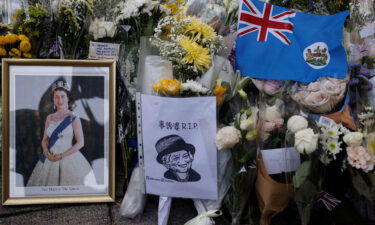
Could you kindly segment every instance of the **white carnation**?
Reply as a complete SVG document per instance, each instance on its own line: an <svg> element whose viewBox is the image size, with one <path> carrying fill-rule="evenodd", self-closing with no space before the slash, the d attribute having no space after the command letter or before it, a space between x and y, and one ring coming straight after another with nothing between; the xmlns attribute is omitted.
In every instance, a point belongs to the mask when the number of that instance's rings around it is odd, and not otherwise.
<svg viewBox="0 0 375 225"><path fill-rule="evenodd" d="M306 128L295 133L295 146L294 146L297 150L299 152L302 154L309 154L315 151L317 147L318 141L318 135L316 134L314 134L313 130L310 128Z"/></svg>
<svg viewBox="0 0 375 225"><path fill-rule="evenodd" d="M241 137L241 133L239 130L232 126L227 126L222 128L217 132L216 137L216 144L219 150L225 149L229 149L233 147L240 141Z"/></svg>
<svg viewBox="0 0 375 225"><path fill-rule="evenodd" d="M287 128L290 132L295 133L300 130L305 129L308 127L308 122L304 117L297 115L293 115L295 116L290 117L288 121L287 122Z"/></svg>

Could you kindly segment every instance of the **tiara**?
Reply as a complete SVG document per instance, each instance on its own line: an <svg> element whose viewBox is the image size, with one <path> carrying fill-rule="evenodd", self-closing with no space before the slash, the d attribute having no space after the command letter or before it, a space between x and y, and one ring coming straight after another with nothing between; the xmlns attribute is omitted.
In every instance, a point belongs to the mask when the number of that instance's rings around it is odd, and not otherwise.
<svg viewBox="0 0 375 225"><path fill-rule="evenodd" d="M52 84L52 91L53 91L57 88L62 88L68 91L70 91L70 86L67 82L63 81L58 81Z"/></svg>

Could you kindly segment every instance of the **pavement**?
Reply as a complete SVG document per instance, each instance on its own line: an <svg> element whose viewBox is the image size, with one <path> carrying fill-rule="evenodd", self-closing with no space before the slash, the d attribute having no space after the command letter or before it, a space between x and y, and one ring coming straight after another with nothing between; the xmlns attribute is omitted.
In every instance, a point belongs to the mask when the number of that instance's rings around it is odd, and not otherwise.
<svg viewBox="0 0 375 225"><path fill-rule="evenodd" d="M123 218L119 212L120 206L124 192L124 180L122 174L117 174L116 181L116 202L112 203L102 203L90 204L86 203L78 204L60 204L38 205L10 206L4 206L0 205L0 225L6 224L15 225L67 225L72 224L105 225L109 224L114 225L118 225L122 224L129 225L157 225L158 197L149 195L147 201L143 214L133 219ZM327 221L315 223L308 225L375 225L374 221L364 221L355 213L351 204L341 204L334 214L330 213L315 215L313 217L320 217L333 218ZM168 225L182 225L197 215L192 199L173 199ZM272 225L300 225L298 218L298 213L294 210L285 210L272 220ZM216 225L229 225L228 217L222 216L215 219ZM2 181L0 176L0 187Z"/></svg>
<svg viewBox="0 0 375 225"><path fill-rule="evenodd" d="M72 224L76 225L80 224L97 225L105 225L109 224L114 225L124 224L129 225L157 225L158 197L154 196L148 196L146 206L142 215L133 219L130 219L122 217L119 212L120 204L122 200L123 192L121 182L116 182L116 194L117 198L115 203L104 203L90 204L86 203L78 204L31 205L19 206L0 206L0 225L6 224L15 225L67 225ZM192 200L186 199L173 199L172 204L169 221L169 225L182 225L189 220L197 215ZM230 224L219 219L219 220L216 224L221 225ZM0 178L0 183L2 182Z"/></svg>

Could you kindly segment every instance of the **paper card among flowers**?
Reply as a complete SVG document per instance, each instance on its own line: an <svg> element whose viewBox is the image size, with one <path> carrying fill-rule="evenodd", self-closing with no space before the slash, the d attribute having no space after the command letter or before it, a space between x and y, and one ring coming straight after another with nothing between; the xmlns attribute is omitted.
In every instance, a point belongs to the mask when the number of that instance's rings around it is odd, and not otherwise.
<svg viewBox="0 0 375 225"><path fill-rule="evenodd" d="M215 143L216 127L216 97L208 97L174 98L146 95L142 94L140 98L141 120L141 129L143 146L143 158L146 193L164 196L173 197L208 199L216 200L218 195L217 188L217 152Z"/></svg>
<svg viewBox="0 0 375 225"><path fill-rule="evenodd" d="M279 149L275 149L261 150L263 160L268 174L275 174L285 172L289 172L296 171L301 163L300 162L300 156L298 152L293 148L277 148Z"/></svg>

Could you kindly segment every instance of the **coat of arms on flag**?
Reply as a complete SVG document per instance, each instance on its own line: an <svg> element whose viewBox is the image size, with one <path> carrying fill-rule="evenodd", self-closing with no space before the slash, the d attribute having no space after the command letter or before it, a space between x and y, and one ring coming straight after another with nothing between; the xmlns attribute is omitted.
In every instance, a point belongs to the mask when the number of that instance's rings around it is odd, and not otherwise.
<svg viewBox="0 0 375 225"><path fill-rule="evenodd" d="M346 55L341 43L342 41L342 31L344 22L349 12L347 11L332 15L317 15L298 12L256 0L242 0L240 5L236 47L236 67L240 70L242 75L257 78L281 80L292 80L304 82L311 82L316 80L322 76L330 76L338 78L344 78L347 74L348 65L346 59Z"/></svg>

